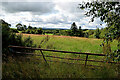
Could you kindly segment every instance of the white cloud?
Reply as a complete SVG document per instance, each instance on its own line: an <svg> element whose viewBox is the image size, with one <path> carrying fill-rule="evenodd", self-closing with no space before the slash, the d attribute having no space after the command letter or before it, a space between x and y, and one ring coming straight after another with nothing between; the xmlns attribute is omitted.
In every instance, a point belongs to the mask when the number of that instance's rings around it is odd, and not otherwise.
<svg viewBox="0 0 120 80"><path fill-rule="evenodd" d="M76 22L76 23L78 27L81 26L83 30L84 29L86 28L91 29L89 28L94 29L96 28L96 26L100 28L102 28L100 27L102 26L98 25L102 23L103 25L102 27L105 27L105 24L100 21L101 20L97 19L93 22L89 23L90 19L90 17L85 17L84 14L85 13L84 11L77 8L79 3L81 2L62 2L52 1L54 2L47 3L43 2L33 3L32 2L26 3L21 2L19 3L15 3L16 4L19 4L17 5L13 5L15 4L14 3L9 3L8 1L8 4L10 5L3 4L5 5L2 5L3 8L0 7L0 12L1 10L2 14L0 14L0 18L4 19L7 22L13 25L11 26L14 27L17 23L21 23L27 25L28 27L29 23L31 26L39 27L56 28L70 28L72 23L72 22Z"/></svg>

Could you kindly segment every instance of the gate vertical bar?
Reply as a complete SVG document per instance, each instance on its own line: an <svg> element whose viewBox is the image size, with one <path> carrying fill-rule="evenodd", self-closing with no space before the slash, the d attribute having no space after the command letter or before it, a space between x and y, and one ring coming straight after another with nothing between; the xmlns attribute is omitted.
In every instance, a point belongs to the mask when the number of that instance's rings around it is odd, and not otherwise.
<svg viewBox="0 0 120 80"><path fill-rule="evenodd" d="M88 55L87 53L85 63L85 68L87 64Z"/></svg>
<svg viewBox="0 0 120 80"><path fill-rule="evenodd" d="M41 49L40 51L41 53L45 62L48 64L42 51Z"/></svg>

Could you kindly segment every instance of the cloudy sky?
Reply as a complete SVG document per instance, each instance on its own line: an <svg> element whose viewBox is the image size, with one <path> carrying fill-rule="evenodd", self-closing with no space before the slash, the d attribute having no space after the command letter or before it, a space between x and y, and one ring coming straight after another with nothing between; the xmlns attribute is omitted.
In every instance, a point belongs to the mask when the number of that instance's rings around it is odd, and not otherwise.
<svg viewBox="0 0 120 80"><path fill-rule="evenodd" d="M12 25L11 27L15 28L15 25L18 23L24 24L28 26L29 25L33 26L34 27L51 28L64 28L68 29L70 28L72 23L75 22L78 27L81 26L83 30L84 29L95 29L96 27L103 28L107 25L99 20L100 19L95 19L95 21L89 23L90 19L90 17L87 17L83 14L85 14L85 11L78 8L79 5L77 4L82 3L77 1L75 2L70 2L54 1L47 1L35 2L31 1L27 2L28 1L23 2L19 2L15 1L17 2L0 2L0 10L1 14L0 15L0 19L2 19L11 24ZM99 24L103 24L102 26Z"/></svg>

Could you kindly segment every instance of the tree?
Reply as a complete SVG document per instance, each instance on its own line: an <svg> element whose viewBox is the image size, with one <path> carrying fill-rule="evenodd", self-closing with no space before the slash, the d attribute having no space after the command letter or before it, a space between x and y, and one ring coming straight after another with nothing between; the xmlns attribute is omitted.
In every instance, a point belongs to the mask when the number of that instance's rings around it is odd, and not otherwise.
<svg viewBox="0 0 120 80"><path fill-rule="evenodd" d="M83 37L83 29L82 31L81 26L79 26L78 35L79 37Z"/></svg>
<svg viewBox="0 0 120 80"><path fill-rule="evenodd" d="M100 33L101 33L98 27L95 32L95 38L99 38L98 39L100 38Z"/></svg>
<svg viewBox="0 0 120 80"><path fill-rule="evenodd" d="M30 34L30 29L27 29L25 32L25 33Z"/></svg>
<svg viewBox="0 0 120 80"><path fill-rule="evenodd" d="M11 28L10 27L10 32L15 33L19 33L17 29Z"/></svg>
<svg viewBox="0 0 120 80"><path fill-rule="evenodd" d="M25 25L23 25L24 30L28 29L27 28L27 26Z"/></svg>
<svg viewBox="0 0 120 80"><path fill-rule="evenodd" d="M21 30L26 30L27 28L27 26L20 23L19 22L16 26L18 30L23 31Z"/></svg>
<svg viewBox="0 0 120 80"><path fill-rule="evenodd" d="M28 29L32 29L32 25L31 27L29 24Z"/></svg>
<svg viewBox="0 0 120 80"><path fill-rule="evenodd" d="M36 30L36 34L42 34L43 31L42 28L40 28Z"/></svg>
<svg viewBox="0 0 120 80"><path fill-rule="evenodd" d="M106 23L107 23L108 31L107 35L106 33L105 35L103 45L104 47L104 44L109 45L110 41L111 41L116 38L117 40L118 38L118 50L114 51L114 53L108 53L108 55L112 57L109 58L112 58L115 62L114 57L117 57L116 61L120 61L120 56L119 58L120 54L120 44L119 46L120 42L120 2L108 2L98 1L100 2L96 1L91 1L93 2L82 3L84 4L79 4L79 8L82 9L87 9L87 11L85 15L87 16L91 16L92 18L91 17L91 22L93 22L95 17L100 18L100 20ZM109 48L108 50L110 50Z"/></svg>
<svg viewBox="0 0 120 80"><path fill-rule="evenodd" d="M22 24L20 23L19 22L16 26L18 30L22 30L23 28L22 29Z"/></svg>
<svg viewBox="0 0 120 80"><path fill-rule="evenodd" d="M88 38L89 36L88 32L85 32L84 35L84 37Z"/></svg>
<svg viewBox="0 0 120 80"><path fill-rule="evenodd" d="M89 35L93 35L94 34L94 30L89 30L88 33Z"/></svg>
<svg viewBox="0 0 120 80"><path fill-rule="evenodd" d="M76 36L78 31L77 26L74 21L73 24L72 24L70 29L72 30L72 35Z"/></svg>
<svg viewBox="0 0 120 80"><path fill-rule="evenodd" d="M71 26L71 30L76 29L77 29L76 23L74 21L73 24Z"/></svg>
<svg viewBox="0 0 120 80"><path fill-rule="evenodd" d="M37 27L32 28L35 29L37 29Z"/></svg>
<svg viewBox="0 0 120 80"><path fill-rule="evenodd" d="M102 2L98 1L100 2L94 1L90 3L91 2L88 2L83 4L79 4L79 8L83 9L87 8L85 9L89 9L88 10L85 15L87 16L91 16L92 18L91 17L91 22L93 22L96 17L98 18L99 17L101 21L105 22L105 24L106 22L108 26L110 30L109 29L110 33L114 34L114 36L113 34L114 38L119 38L120 36L118 33L120 33L120 29L119 24L120 26L120 19L119 21L120 17L120 2Z"/></svg>
<svg viewBox="0 0 120 80"><path fill-rule="evenodd" d="M100 38L104 39L106 33L107 35L108 31L108 27L107 27L103 29L101 29L101 31Z"/></svg>
<svg viewBox="0 0 120 80"><path fill-rule="evenodd" d="M6 49L10 42L9 40L10 30L10 26L12 26L8 23L1 19L0 20L0 25L2 28L2 47L3 51Z"/></svg>

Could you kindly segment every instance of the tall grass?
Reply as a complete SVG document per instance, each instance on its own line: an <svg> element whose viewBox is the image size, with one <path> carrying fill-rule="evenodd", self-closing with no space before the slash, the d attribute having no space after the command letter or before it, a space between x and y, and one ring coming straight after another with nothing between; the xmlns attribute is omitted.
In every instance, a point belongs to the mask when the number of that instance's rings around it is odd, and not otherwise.
<svg viewBox="0 0 120 80"><path fill-rule="evenodd" d="M9 59L7 60L9 60L7 64L3 62L3 69L2 73L3 79L9 78L10 80L11 78L18 79L32 79L36 78L34 79L45 78L116 78L117 76L117 74L114 67L116 66L114 65L106 65L105 67L101 68L94 68L92 69L88 67L85 68L84 66L80 65L72 64L58 63L54 62L50 62L50 64L48 61L49 66L47 66L42 58L43 57L36 58L38 57L33 56L29 56L25 57L19 56L19 58L17 57L12 57L14 58L9 57Z"/></svg>

